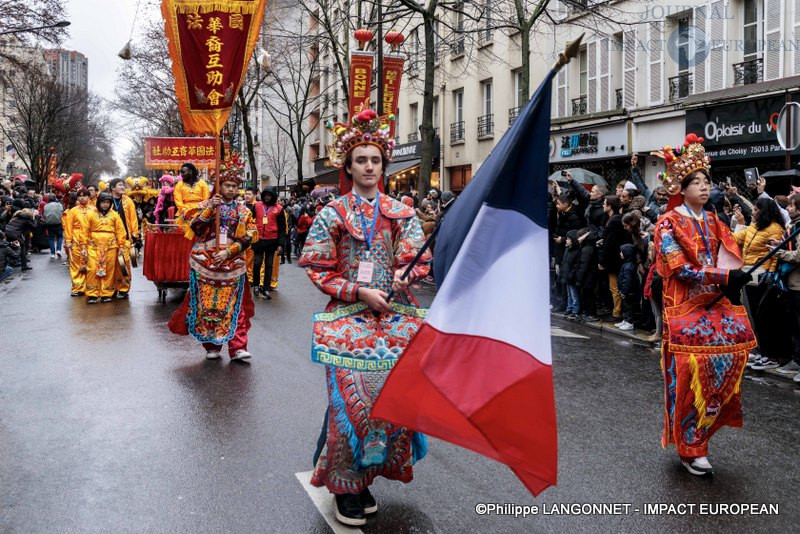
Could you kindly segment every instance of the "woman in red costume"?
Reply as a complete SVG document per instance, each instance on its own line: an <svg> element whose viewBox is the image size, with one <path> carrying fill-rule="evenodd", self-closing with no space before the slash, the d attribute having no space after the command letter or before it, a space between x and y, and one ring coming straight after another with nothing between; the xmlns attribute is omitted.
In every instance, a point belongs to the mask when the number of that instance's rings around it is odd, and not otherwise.
<svg viewBox="0 0 800 534"><path fill-rule="evenodd" d="M665 408L662 447L674 442L684 467L693 475L707 475L713 472L707 456L709 439L722 426L742 427L741 383L748 352L757 344L745 310L740 304L739 294L751 276L741 270L742 261L739 248L728 227L712 213L703 210L710 193L710 160L702 146L703 138L690 133L681 147L674 151L669 146L663 149L667 170L658 177L671 195L670 205L657 224L655 239L657 270L663 278L663 331L662 366L665 383ZM726 296L707 309L721 291Z"/></svg>

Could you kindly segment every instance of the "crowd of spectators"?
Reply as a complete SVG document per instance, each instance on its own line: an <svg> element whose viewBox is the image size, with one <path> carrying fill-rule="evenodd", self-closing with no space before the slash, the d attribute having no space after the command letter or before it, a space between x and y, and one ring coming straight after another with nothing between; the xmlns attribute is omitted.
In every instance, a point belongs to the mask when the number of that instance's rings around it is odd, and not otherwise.
<svg viewBox="0 0 800 534"><path fill-rule="evenodd" d="M561 180L550 182L551 200L549 210L551 242L551 299L554 311L571 320L586 322L611 321L621 332L639 329L651 332L649 342L660 343L662 337L661 280L655 268L654 233L658 217L663 214L670 198L662 185L651 190L642 179L636 156L632 156L630 178L617 184L612 194L605 185L593 185L590 190L565 171ZM798 242L797 238L754 272L753 281L744 288L742 301L747 309L760 346L750 354L748 366L756 370L774 369L800 383L800 278ZM780 195L770 196L766 191L766 180L760 177L753 186L742 192L725 181L713 184L706 210L714 212L731 230L741 249L745 270L750 268L800 225L800 187L791 186Z"/></svg>
<svg viewBox="0 0 800 534"><path fill-rule="evenodd" d="M50 198L37 194L29 182L22 180L13 180L5 179L0 184L0 205L3 209L0 213L0 280L6 279L17 269L24 271L31 269L28 260L30 255L44 249L49 248L47 230L42 213Z"/></svg>

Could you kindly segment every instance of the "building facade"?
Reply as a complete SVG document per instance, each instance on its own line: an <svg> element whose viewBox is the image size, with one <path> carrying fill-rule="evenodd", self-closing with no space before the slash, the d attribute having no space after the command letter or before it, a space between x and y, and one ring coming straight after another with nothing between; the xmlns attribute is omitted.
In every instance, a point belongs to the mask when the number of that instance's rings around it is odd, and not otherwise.
<svg viewBox="0 0 800 534"><path fill-rule="evenodd" d="M88 92L88 58L80 52L61 49L48 49L43 52L51 75L60 83L71 90L79 91Z"/></svg>

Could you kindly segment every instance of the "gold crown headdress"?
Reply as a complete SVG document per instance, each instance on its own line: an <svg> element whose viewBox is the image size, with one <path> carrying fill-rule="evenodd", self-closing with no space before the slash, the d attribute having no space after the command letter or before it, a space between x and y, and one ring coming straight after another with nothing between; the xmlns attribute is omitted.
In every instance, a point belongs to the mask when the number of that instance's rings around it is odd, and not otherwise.
<svg viewBox="0 0 800 534"><path fill-rule="evenodd" d="M241 185L244 181L245 176L244 168L244 164L241 160L239 154L235 152L230 152L230 156L220 163L220 182L227 181L233 181Z"/></svg>
<svg viewBox="0 0 800 534"><path fill-rule="evenodd" d="M350 127L342 123L327 121L326 126L332 133L334 138L332 144L328 146L329 159L332 166L339 168L343 167L347 153L360 145L373 145L380 149L387 160L391 160L394 147L394 140L391 136L389 122L396 120L393 114L381 117L373 110L367 109L355 116Z"/></svg>
<svg viewBox="0 0 800 534"><path fill-rule="evenodd" d="M710 157L706 155L703 145L704 138L691 133L686 136L683 145L674 150L670 146L666 146L660 151L652 154L663 158L666 165L666 171L658 173L657 178L671 196L680 193L682 181L696 171L702 170L710 175Z"/></svg>

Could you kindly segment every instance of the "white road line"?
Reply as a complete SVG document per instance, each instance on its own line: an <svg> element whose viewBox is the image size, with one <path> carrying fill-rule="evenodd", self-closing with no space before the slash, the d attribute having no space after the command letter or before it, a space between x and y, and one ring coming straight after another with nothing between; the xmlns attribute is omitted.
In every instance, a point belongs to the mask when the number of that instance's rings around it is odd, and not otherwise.
<svg viewBox="0 0 800 534"><path fill-rule="evenodd" d="M329 526L335 534L357 534L362 533L362 529L344 526L336 520L333 509L333 497L325 487L319 488L312 486L310 482L312 471L295 473L295 475Z"/></svg>
<svg viewBox="0 0 800 534"><path fill-rule="evenodd" d="M577 334L555 327L551 327L551 337L563 337L583 339L591 339L587 336Z"/></svg>

